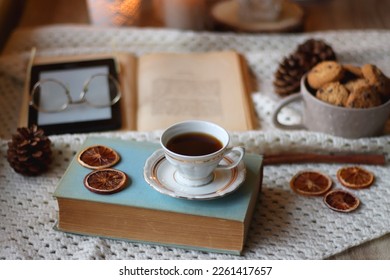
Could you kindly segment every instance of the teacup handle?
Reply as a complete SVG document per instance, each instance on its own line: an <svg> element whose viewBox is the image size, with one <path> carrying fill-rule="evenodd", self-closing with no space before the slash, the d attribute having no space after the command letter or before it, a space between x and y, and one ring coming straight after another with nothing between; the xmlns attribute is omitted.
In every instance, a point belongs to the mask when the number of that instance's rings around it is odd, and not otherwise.
<svg viewBox="0 0 390 280"><path fill-rule="evenodd" d="M234 159L234 161L233 162L226 165L224 165L218 164L217 168L220 169L231 169L235 167L240 163L243 158L245 154L245 148L243 147L232 147L234 148L229 148L225 151L224 155L231 154L229 153L234 153L239 154L239 157Z"/></svg>
<svg viewBox="0 0 390 280"><path fill-rule="evenodd" d="M280 101L275 110L272 117L272 121L275 126L282 129L303 129L305 128L303 124L301 123L302 124L287 125L279 122L278 117L278 116L280 112L283 108L291 103L299 101L303 98L301 93L296 93L287 97Z"/></svg>

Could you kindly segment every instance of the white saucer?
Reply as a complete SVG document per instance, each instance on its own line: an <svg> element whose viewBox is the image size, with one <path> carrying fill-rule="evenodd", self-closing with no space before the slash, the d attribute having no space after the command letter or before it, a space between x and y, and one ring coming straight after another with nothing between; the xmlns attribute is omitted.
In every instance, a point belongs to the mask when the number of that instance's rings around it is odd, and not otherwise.
<svg viewBox="0 0 390 280"><path fill-rule="evenodd" d="M238 2L234 0L230 0L228 1L223 1L216 4L212 9L211 13L216 21L231 27L231 28L246 32L282 32L286 31L293 30L301 25L303 19L304 13L301 7L294 3L288 1L284 1L282 6L281 13L278 19L274 21L266 21L244 22L238 18Z"/></svg>
<svg viewBox="0 0 390 280"><path fill-rule="evenodd" d="M195 187L191 187L180 185L175 179L175 175L176 171L166 159L164 155L164 151L161 149L153 153L147 160L144 167L144 177L147 183L156 190L161 193L167 195L177 198L181 198L193 200L203 200L219 198L224 196L236 190L245 179L246 171L245 165L242 160L238 166L229 170L221 170L217 169L214 173L214 177L213 181L206 185ZM231 161L231 158L226 157L222 160L227 163Z"/></svg>

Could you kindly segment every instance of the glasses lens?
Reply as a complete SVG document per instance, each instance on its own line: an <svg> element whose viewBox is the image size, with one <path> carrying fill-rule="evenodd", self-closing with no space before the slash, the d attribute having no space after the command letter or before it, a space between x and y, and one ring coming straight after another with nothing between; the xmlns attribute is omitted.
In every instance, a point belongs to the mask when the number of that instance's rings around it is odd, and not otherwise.
<svg viewBox="0 0 390 280"><path fill-rule="evenodd" d="M60 82L53 80L45 80L39 82L39 86L36 87L32 94L32 101L34 105L42 111L47 112L57 112L65 109L69 101L66 93L66 89L64 87Z"/></svg>
<svg viewBox="0 0 390 280"><path fill-rule="evenodd" d="M89 81L87 85L87 91L85 97L86 101L91 105L97 107L105 107L110 106L114 104L119 100L120 94L118 86L116 80L110 76L105 74L99 74L93 76Z"/></svg>

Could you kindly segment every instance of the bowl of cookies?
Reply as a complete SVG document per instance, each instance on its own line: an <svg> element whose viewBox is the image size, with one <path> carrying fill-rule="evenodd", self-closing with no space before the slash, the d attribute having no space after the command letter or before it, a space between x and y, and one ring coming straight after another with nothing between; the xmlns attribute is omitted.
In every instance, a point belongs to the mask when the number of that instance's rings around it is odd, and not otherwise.
<svg viewBox="0 0 390 280"><path fill-rule="evenodd" d="M359 66L348 64L344 64L334 61L323 61L316 65L302 77L301 82L300 93L295 93L281 100L274 112L273 117L273 122L276 127L284 129L307 129L311 131L315 131L322 132L336 136L347 138L358 138L380 136L383 132L387 121L390 115L390 80L377 66L370 64L366 64ZM281 123L278 118L281 110L289 104L298 101L303 101L302 120L300 124L289 125Z"/></svg>

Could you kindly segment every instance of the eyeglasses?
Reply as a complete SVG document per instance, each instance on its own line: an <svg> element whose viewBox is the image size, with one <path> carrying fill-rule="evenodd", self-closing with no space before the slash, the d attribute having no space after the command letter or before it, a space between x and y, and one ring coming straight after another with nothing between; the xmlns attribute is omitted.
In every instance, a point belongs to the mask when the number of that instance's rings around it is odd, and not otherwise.
<svg viewBox="0 0 390 280"><path fill-rule="evenodd" d="M91 76L84 84L78 100L73 100L70 91L69 87L62 82L56 79L42 79L35 83L31 91L30 101L30 105L40 112L48 113L52 113L64 111L70 104L80 104L84 103L92 107L99 108L103 108L112 106L120 100L121 96L120 86L118 81L114 77L109 74L103 74L99 73Z"/></svg>

